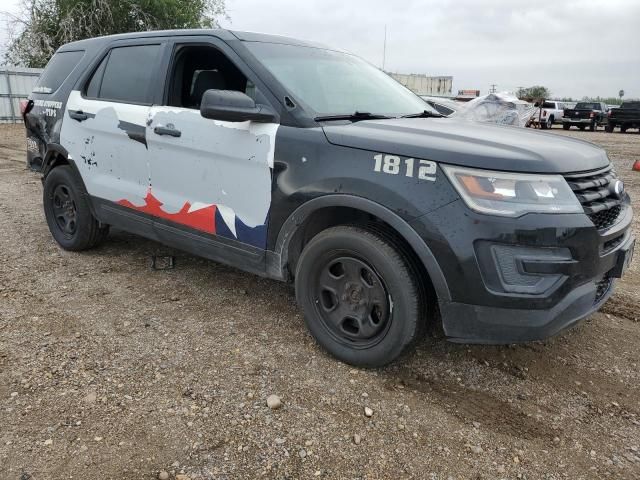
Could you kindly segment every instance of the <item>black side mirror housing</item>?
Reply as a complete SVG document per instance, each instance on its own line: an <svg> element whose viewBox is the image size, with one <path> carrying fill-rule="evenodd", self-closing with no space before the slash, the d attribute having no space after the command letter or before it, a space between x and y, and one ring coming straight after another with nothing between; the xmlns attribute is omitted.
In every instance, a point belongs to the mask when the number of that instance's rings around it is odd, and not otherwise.
<svg viewBox="0 0 640 480"><path fill-rule="evenodd" d="M277 114L270 106L264 105L256 105L255 101L250 97L242 92L229 90L223 90L209 89L203 94L200 108L201 116L205 118L231 122L237 122L252 121L266 123L273 122L277 119Z"/></svg>

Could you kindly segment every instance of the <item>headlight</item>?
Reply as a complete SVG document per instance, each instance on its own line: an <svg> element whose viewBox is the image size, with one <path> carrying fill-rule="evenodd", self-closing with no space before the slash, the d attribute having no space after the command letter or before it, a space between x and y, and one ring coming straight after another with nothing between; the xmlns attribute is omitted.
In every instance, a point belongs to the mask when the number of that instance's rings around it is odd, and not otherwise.
<svg viewBox="0 0 640 480"><path fill-rule="evenodd" d="M529 213L582 213L583 209L576 197L562 176L558 175L546 175L511 173L467 168L441 164L442 168L467 205L477 212L494 215L517 217Z"/></svg>

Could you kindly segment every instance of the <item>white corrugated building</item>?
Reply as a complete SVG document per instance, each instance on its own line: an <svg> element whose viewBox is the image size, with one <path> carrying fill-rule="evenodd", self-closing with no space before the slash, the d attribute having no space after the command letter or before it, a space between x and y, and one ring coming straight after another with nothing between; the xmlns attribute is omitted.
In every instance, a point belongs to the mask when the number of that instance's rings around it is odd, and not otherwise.
<svg viewBox="0 0 640 480"><path fill-rule="evenodd" d="M411 74L389 73L389 75L418 95L425 96L441 96L450 97L452 93L453 76L429 76L422 74Z"/></svg>

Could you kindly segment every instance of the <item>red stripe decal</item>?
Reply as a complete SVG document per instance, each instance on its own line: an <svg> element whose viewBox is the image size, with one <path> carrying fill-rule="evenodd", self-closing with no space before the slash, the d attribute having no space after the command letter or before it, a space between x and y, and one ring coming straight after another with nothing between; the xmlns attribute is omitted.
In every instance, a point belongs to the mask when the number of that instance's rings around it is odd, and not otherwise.
<svg viewBox="0 0 640 480"><path fill-rule="evenodd" d="M161 208L163 204L149 191L145 198L145 204L141 206L137 206L125 199L118 201L117 204L157 217L172 221L202 231L213 234L216 234L215 220L216 206L214 205L191 212L189 212L191 204L187 201L178 213L168 213Z"/></svg>

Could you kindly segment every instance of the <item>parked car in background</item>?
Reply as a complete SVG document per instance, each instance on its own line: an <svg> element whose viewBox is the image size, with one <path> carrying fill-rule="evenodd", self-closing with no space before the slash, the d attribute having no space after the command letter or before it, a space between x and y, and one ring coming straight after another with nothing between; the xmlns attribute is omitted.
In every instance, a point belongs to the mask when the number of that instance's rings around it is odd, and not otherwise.
<svg viewBox="0 0 640 480"><path fill-rule="evenodd" d="M598 126L602 126L607 124L607 117L608 109L605 103L599 102L578 102L574 108L565 108L562 121L564 130L569 130L571 126L577 126L581 131L588 127L592 131L596 131Z"/></svg>
<svg viewBox="0 0 640 480"><path fill-rule="evenodd" d="M542 105L539 112L536 113L533 118L533 123L539 125L543 129L551 128L554 123L562 123L562 119L564 115L564 109L568 107L563 102L555 101L545 101Z"/></svg>
<svg viewBox="0 0 640 480"><path fill-rule="evenodd" d="M620 108L611 109L608 114L608 123L605 129L608 132L612 132L616 126L620 127L621 133L625 133L629 128L638 128L640 133L640 101L628 101L623 103Z"/></svg>

